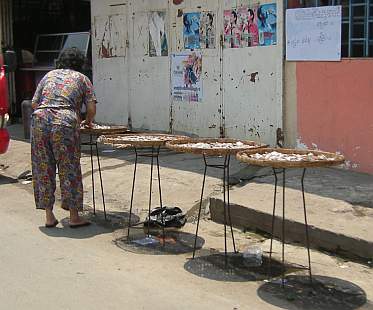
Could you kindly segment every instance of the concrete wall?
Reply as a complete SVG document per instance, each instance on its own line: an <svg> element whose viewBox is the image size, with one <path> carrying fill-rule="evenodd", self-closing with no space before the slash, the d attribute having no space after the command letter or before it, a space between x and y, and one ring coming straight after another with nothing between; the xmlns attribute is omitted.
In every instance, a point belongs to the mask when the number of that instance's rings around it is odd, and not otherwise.
<svg viewBox="0 0 373 310"><path fill-rule="evenodd" d="M284 129L285 147L296 147L298 134L297 136L297 85L296 72L297 66L295 62L286 62L285 66L284 75L284 102L283 106L284 124Z"/></svg>
<svg viewBox="0 0 373 310"><path fill-rule="evenodd" d="M373 173L373 122L372 118L373 112L372 96L373 82L373 61L369 59L344 59L340 62L312 62L296 63L297 115L298 146L321 149L328 151L339 151L347 157L347 167L364 172Z"/></svg>
<svg viewBox="0 0 373 310"><path fill-rule="evenodd" d="M223 49L220 40L223 30L224 9L248 4L246 0L184 0L180 5L174 5L172 0L124 0L120 1L106 0L92 0L93 60L94 82L98 99L102 103L98 109L97 120L105 123L128 124L135 129L165 131L201 136L217 137L222 136L253 139L272 144L276 144L276 130L283 127L282 108L283 88L283 1L260 1L260 4L277 2L277 45L232 49ZM183 13L213 11L216 17L216 48L202 50L203 101L197 103L173 101L171 97L171 54L183 51ZM166 11L169 46L169 57L149 57L148 48L149 37L148 12L159 10ZM102 41L105 36L113 41L111 45L108 57L102 57L102 46L108 44Z"/></svg>

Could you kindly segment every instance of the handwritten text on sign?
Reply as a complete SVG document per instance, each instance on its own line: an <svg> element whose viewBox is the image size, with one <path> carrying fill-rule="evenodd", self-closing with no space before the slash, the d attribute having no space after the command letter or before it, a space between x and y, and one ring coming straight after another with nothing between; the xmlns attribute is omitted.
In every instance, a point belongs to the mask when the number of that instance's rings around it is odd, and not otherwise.
<svg viewBox="0 0 373 310"><path fill-rule="evenodd" d="M341 6L325 6L321 7L294 9L287 9L286 14L286 59L292 61L339 61L341 57Z"/></svg>

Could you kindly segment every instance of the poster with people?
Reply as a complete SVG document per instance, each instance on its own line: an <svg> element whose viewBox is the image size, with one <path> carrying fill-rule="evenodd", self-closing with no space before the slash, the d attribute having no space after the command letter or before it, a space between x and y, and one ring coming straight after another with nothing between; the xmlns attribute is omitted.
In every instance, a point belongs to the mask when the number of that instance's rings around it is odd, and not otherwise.
<svg viewBox="0 0 373 310"><path fill-rule="evenodd" d="M250 7L245 6L238 9L237 11L239 23L239 27L241 36L240 43L241 43L240 47L246 47L257 46L259 43L259 34L257 22L257 14L258 6Z"/></svg>
<svg viewBox="0 0 373 310"><path fill-rule="evenodd" d="M153 12L150 12L148 16L149 32L149 57L162 56L168 56L168 44L166 28L166 12L162 11L157 11Z"/></svg>
<svg viewBox="0 0 373 310"><path fill-rule="evenodd" d="M236 48L251 47L261 45L275 45L277 38L277 20L276 3L271 4L246 6L242 6L236 9L224 10L224 48Z"/></svg>
<svg viewBox="0 0 373 310"><path fill-rule="evenodd" d="M268 4L260 5L258 9L257 14L259 34L259 44L262 46L277 45L277 8L276 3L271 3L273 4Z"/></svg>
<svg viewBox="0 0 373 310"><path fill-rule="evenodd" d="M215 42L216 38L215 31L216 33L215 18L215 14L212 12L202 12L200 16L200 47L203 49L214 49L215 47Z"/></svg>
<svg viewBox="0 0 373 310"><path fill-rule="evenodd" d="M183 15L183 23L184 47L186 49L199 49L200 47L200 20L201 14L202 13L199 12L195 13L187 13Z"/></svg>
<svg viewBox="0 0 373 310"><path fill-rule="evenodd" d="M190 102L202 102L202 56L200 52L194 51L190 51L192 52L187 52L175 54L172 55L171 71L172 94L173 100L177 101Z"/></svg>
<svg viewBox="0 0 373 310"><path fill-rule="evenodd" d="M233 10L225 10L224 13L224 47L227 48L239 48L241 45L241 32L238 20L238 15L236 9L231 9Z"/></svg>

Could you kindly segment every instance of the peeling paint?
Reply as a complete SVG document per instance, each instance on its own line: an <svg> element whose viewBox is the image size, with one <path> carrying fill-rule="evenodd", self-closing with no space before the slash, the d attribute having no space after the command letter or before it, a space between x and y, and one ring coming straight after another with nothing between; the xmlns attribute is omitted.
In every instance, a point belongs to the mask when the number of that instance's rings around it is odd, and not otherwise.
<svg viewBox="0 0 373 310"><path fill-rule="evenodd" d="M104 58L121 57L125 56L126 33L124 25L125 25L125 17L122 15L111 15L109 16L103 16L95 17L94 22L95 23L94 28L95 40L98 45L98 58Z"/></svg>
<svg viewBox="0 0 373 310"><path fill-rule="evenodd" d="M234 87L237 89L242 85L240 84L244 84L245 78L249 78L249 81L255 84L257 80L258 82L259 80L259 72L254 72L249 74L245 74L246 71L244 69L243 72L244 73L241 77L238 84ZM235 79L231 78L232 81Z"/></svg>
<svg viewBox="0 0 373 310"><path fill-rule="evenodd" d="M258 78L259 81L259 75L258 77L259 73L258 72L254 72L250 74L250 81L254 83L255 83Z"/></svg>

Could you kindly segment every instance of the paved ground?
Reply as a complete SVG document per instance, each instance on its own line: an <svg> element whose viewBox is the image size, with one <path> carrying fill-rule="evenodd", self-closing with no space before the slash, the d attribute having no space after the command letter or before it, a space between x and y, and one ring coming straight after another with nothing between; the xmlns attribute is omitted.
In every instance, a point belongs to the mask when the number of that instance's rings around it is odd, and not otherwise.
<svg viewBox="0 0 373 310"><path fill-rule="evenodd" d="M304 248L293 245L286 245L287 274L297 275L295 279L289 278L288 286L283 291L280 285L265 282L267 271L267 262L264 258L264 269L247 267L241 256L229 258L227 269L221 265L224 259L216 254L223 251L223 226L209 220L209 213L205 214L201 224L199 245L204 247L197 255L204 258L190 260L195 223L189 222L180 234L172 235L164 249L160 247L157 251L125 243L123 226L128 216L128 209L133 158L128 151L104 152L102 161L105 190L110 222L103 221L101 213L94 218L89 207L92 206L89 157L83 156L82 164L84 174L86 215L94 221L93 226L74 231L67 226L66 212L56 207L58 218L61 222L57 229L47 230L43 227L43 214L34 210L31 184L20 184L15 178L22 172L29 169L29 146L26 142L14 140L8 153L0 158L0 194L1 200L0 215L2 222L0 229L0 274L0 309L219 309L373 309L373 271L369 266L348 261L317 251L312 251L313 273L318 276L315 287L311 289L301 279L308 273L298 267L307 265L307 256ZM165 153L161 158L161 172L165 205L178 205L186 211L193 209L199 198L202 166L202 162L199 157ZM143 217L147 208L148 179L149 166L145 163L140 166L135 208L137 216ZM269 241L262 236L235 229L237 248L242 252L254 244L259 245L265 253L269 248ZM218 175L209 174L205 196L214 196L221 190ZM275 241L275 259L281 258L281 246ZM242 166L234 162L233 173L241 171ZM278 266L274 264L274 275L278 277ZM272 190L260 192L271 197ZM180 249L182 250L173 255L172 250ZM231 251L231 239L227 240ZM321 279L319 275L330 277ZM19 129L11 128L15 133Z"/></svg>

